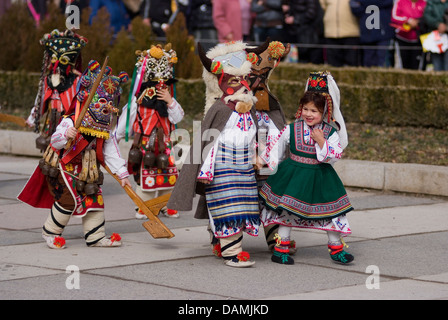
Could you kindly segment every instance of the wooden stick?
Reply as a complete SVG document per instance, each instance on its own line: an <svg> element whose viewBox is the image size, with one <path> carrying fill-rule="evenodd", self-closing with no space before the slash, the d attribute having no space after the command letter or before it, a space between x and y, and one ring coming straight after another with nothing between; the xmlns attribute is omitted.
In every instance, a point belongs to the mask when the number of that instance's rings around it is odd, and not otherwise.
<svg viewBox="0 0 448 320"><path fill-rule="evenodd" d="M26 127L26 120L23 118L17 116L6 114L0 113L0 121L5 122L10 122L15 123L23 127Z"/></svg>
<svg viewBox="0 0 448 320"><path fill-rule="evenodd" d="M106 69L109 57L107 56L104 61L103 65L100 72L91 89L88 97L86 101L80 107L82 108L77 119L76 118L75 128L78 129L81 125L83 119L87 111L91 101L95 95L98 87L102 79L102 77ZM72 145L73 139L69 139L66 144L65 147L66 151Z"/></svg>
<svg viewBox="0 0 448 320"><path fill-rule="evenodd" d="M142 224L145 229L156 239L161 238L170 238L174 237L174 235L169 228L164 225L162 221L149 209L145 203L135 192L128 184L124 188L127 194L148 218L149 220ZM114 174L111 171L105 164L104 167L109 174L112 175L121 185L121 180Z"/></svg>

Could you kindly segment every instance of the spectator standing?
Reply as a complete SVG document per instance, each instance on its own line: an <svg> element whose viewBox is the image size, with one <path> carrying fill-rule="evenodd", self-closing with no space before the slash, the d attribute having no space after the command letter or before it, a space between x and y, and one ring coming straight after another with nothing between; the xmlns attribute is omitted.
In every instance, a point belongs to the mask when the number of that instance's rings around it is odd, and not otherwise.
<svg viewBox="0 0 448 320"><path fill-rule="evenodd" d="M362 65L368 67L377 66L382 67L386 66L386 59L388 51L387 47L389 46L394 37L394 29L390 26L392 7L393 9L393 0L358 0L349 2L350 3L353 14L359 18L360 34L360 41L362 45L372 46L376 48L363 49L362 54L363 52ZM379 17L373 19L378 19L379 24L375 25L378 21L370 20L373 12L365 9L372 5L379 9Z"/></svg>
<svg viewBox="0 0 448 320"><path fill-rule="evenodd" d="M330 65L338 67L346 65L353 66L359 65L359 50L355 48L344 49L338 46L358 46L359 44L360 34L358 21L351 11L349 0L319 0L324 11L324 35L326 44L330 45L327 49L327 61Z"/></svg>
<svg viewBox="0 0 448 320"><path fill-rule="evenodd" d="M211 0L190 0L188 5L187 14L188 15L187 24L189 31L194 37L196 41L201 43L206 51L217 44L217 31L214 25L212 12L213 8Z"/></svg>
<svg viewBox="0 0 448 320"><path fill-rule="evenodd" d="M437 30L441 34L447 33L447 23L444 18L445 13L448 8L448 0L428 0L425 8L423 17L424 21L429 29L433 31ZM434 67L434 71L448 71L448 54L445 50L445 52L439 54L431 52L431 59Z"/></svg>
<svg viewBox="0 0 448 320"><path fill-rule="evenodd" d="M30 13L35 21L36 26L38 27L43 19L47 13L47 0L30 0L32 1L27 1L28 8L30 12Z"/></svg>
<svg viewBox="0 0 448 320"><path fill-rule="evenodd" d="M259 43L265 41L268 37L272 40L279 41L283 41L283 25L284 15L282 9L282 0L253 0L251 3L251 10L255 15L253 30L253 34L255 42Z"/></svg>
<svg viewBox="0 0 448 320"><path fill-rule="evenodd" d="M399 53L402 63L402 67L406 69L419 69L420 63L422 60L422 49L419 38L419 24L424 12L426 4L426 0L398 0L394 3L391 21L396 30L396 35L395 35L398 45L400 53Z"/></svg>
<svg viewBox="0 0 448 320"><path fill-rule="evenodd" d="M71 5L77 6L79 8L80 12L86 8L90 7L89 6L89 0L61 0L59 4L59 8L60 7L62 12L65 13L66 8Z"/></svg>
<svg viewBox="0 0 448 320"><path fill-rule="evenodd" d="M130 19L124 4L121 0L90 0L90 6L92 10L89 19L89 24L91 24L93 19L97 14L100 9L104 7L106 8L110 16L110 25L112 28L115 36L123 27L127 30L130 24Z"/></svg>
<svg viewBox="0 0 448 320"><path fill-rule="evenodd" d="M242 17L241 9L240 0L213 0L213 19L216 30L217 28L219 42L238 41L243 41Z"/></svg>
<svg viewBox="0 0 448 320"><path fill-rule="evenodd" d="M241 15L242 21L242 25L243 41L249 41L251 37L252 21L251 2L254 0L240 0Z"/></svg>
<svg viewBox="0 0 448 320"><path fill-rule="evenodd" d="M178 6L177 1L173 0L170 1L166 0L144 0L143 6L142 10L143 20L145 24L150 25L154 33L159 37L165 37L165 33L168 28L174 21L177 15L178 11Z"/></svg>
<svg viewBox="0 0 448 320"><path fill-rule="evenodd" d="M323 12L319 2L319 0L283 0L282 8L285 15L285 33L287 38L285 41L297 44L299 51L299 62L319 64L323 63L322 49L318 48L313 48L312 46L320 43L323 36ZM301 44L305 44L309 46L301 47Z"/></svg>

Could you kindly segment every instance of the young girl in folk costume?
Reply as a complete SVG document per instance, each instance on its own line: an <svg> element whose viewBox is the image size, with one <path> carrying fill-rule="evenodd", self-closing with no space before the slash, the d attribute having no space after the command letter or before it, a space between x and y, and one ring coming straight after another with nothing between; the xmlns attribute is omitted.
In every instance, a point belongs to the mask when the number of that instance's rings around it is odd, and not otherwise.
<svg viewBox="0 0 448 320"><path fill-rule="evenodd" d="M46 33L39 43L45 47L40 83L34 106L26 122L31 127L35 127L35 131L42 133L36 140L36 147L42 151L45 151L56 128L62 116L74 112L72 104L73 99L76 95L82 70L81 49L88 43L87 39L75 33L71 30L67 30L62 32L56 29L47 35Z"/></svg>
<svg viewBox="0 0 448 320"><path fill-rule="evenodd" d="M345 188L331 164L340 159L343 151L347 144L347 136L344 121L339 109L339 90L330 73L320 73L311 73L307 83L307 90L300 101L299 108L296 116L297 120L284 128L275 142L268 147L260 157L266 162L271 169L277 169L276 173L269 177L259 193L261 199L267 208L263 210L261 219L265 225L276 224L280 225L276 238L277 242L271 260L277 263L286 264L294 264L293 260L289 254L289 247L291 228L317 229L326 231L329 239L328 244L331 259L337 262L345 264L353 261L354 257L344 250L342 237L351 233L346 214L353 209L348 198ZM279 164L279 160L288 144L290 153L288 158ZM338 129L333 126L333 118Z"/></svg>
<svg viewBox="0 0 448 320"><path fill-rule="evenodd" d="M118 77L111 74L111 69L107 67L89 105L85 105L95 80L100 76L100 65L95 61L91 61L88 68L81 79L81 89L76 98L76 112L63 118L51 138L51 142L34 173L19 196L18 199L34 207L52 209L43 227L43 237L50 248L65 248L65 240L61 235L71 216L82 217L85 241L88 246L97 247L113 247L121 245L119 234L113 234L109 239L105 233L104 202L100 186L103 180L103 175L99 167L107 165L111 171L121 179L122 186L130 185L128 178L129 174L126 167L126 162L120 155L117 140L110 133L114 113L118 112L115 103L121 93L120 84L127 81L128 76L123 71ZM75 125L79 112L83 108L88 108L77 131Z"/></svg>
<svg viewBox="0 0 448 320"><path fill-rule="evenodd" d="M129 165L129 170L133 175L137 184L136 193L145 201L158 197L171 192L178 178L178 174L173 155L171 155L172 145L170 138L176 124L182 120L184 115L183 109L173 96L174 90L174 64L178 62L176 53L171 47L171 43L164 46L156 45L147 50L136 52L138 56L134 72L132 92L129 103L123 108L121 120L118 124L116 134L117 140L120 141L123 137L127 140L129 136L134 136L134 141L128 157ZM166 217L179 217L177 210L169 210L165 207L160 210ZM145 215L136 208L136 219L146 219Z"/></svg>
<svg viewBox="0 0 448 320"><path fill-rule="evenodd" d="M198 52L204 68L203 77L206 87L206 98L205 115L201 125L201 137L195 136L189 156L183 165L179 178L166 207L183 211L191 211L194 197L199 194L199 199L195 217L199 219L209 219L211 234L220 242L215 246L217 255L223 258L227 265L233 267L251 267L254 263L247 252L242 250L243 234L246 233L253 236L258 236L260 223L256 180L253 166L256 143L257 126L254 105L256 100L248 84L248 78L253 60L256 56L245 51L246 44L238 42L215 46L206 53L198 43Z"/></svg>

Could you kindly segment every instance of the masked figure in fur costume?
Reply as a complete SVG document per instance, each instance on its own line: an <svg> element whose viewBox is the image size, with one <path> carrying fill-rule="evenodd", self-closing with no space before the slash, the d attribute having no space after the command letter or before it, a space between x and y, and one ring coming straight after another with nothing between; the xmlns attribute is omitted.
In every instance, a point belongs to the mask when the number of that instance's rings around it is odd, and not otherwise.
<svg viewBox="0 0 448 320"><path fill-rule="evenodd" d="M40 132L40 136L36 140L36 147L42 151L46 149L55 130L62 116L72 113L74 110L72 104L73 99L76 94L82 70L81 50L87 43L87 39L69 30L62 32L56 29L50 33L43 36L39 43L45 47L40 83L34 106L26 122L30 127L34 127L36 132Z"/></svg>
<svg viewBox="0 0 448 320"><path fill-rule="evenodd" d="M107 165L113 173L121 179L122 186L129 185L128 174L125 160L120 156L118 144L114 136L110 134L113 116L118 110L115 105L121 92L120 84L128 80L127 74L123 72L118 76L112 76L110 68L107 68L96 91L91 93L93 83L100 75L100 66L98 62L91 60L88 68L80 80L81 84L80 90L75 99L76 110L74 114L64 116L51 138L51 142L34 173L17 199L37 208L47 208L52 209L43 227L43 237L50 248L63 248L65 243L62 233L71 216L82 217L85 241L88 246L102 247L121 246L120 237L117 233L108 238L105 233L104 202L100 186L103 180L103 175L100 169L100 165ZM78 130L74 127L80 108L88 108ZM94 95L89 105L84 105L89 94ZM66 144L72 139L73 145Z"/></svg>
<svg viewBox="0 0 448 320"><path fill-rule="evenodd" d="M167 204L168 208L187 211L192 209L193 198L196 194L200 196L195 218L210 219L211 234L220 241L216 247L228 265L234 267L248 267L254 264L248 253L242 250L243 232L253 236L258 236L260 223L257 193L257 186L253 164L255 154L257 126L254 104L256 100L249 86L249 72L256 55L245 52L246 44L239 42L229 44L219 45L209 50L206 54L198 43L198 52L204 67L203 78L206 85L206 98L205 115L201 125L201 137L193 136L193 145L187 158L188 163L184 163L177 183Z"/></svg>
<svg viewBox="0 0 448 320"><path fill-rule="evenodd" d="M268 38L263 44L257 47L245 49L246 51L251 52L257 55L257 61L252 66L250 77L250 86L257 100L255 105L258 124L258 153L261 153L264 149L269 147L274 138L278 136L280 132L286 125L286 121L284 113L278 98L270 91L268 83L270 75L280 62L290 51L290 44L284 46L280 41L272 41ZM269 250L274 250L274 246L276 242L274 238L278 231L279 225L274 224L264 226L264 231L266 240ZM267 178L272 172L265 165L256 172L257 181L259 189L263 185ZM295 254L295 241L290 241L290 253ZM260 213L264 207L262 202L260 202Z"/></svg>
<svg viewBox="0 0 448 320"><path fill-rule="evenodd" d="M121 119L118 124L116 134L117 140L126 139L130 136L134 136L134 141L128 157L129 165L129 170L133 175L137 184L136 193L145 201L158 197L171 192L178 178L178 171L171 151L173 147L170 137L175 125L183 119L184 111L173 95L175 82L174 75L174 64L178 62L176 53L171 47L171 43L163 46L154 44L150 49L136 52L138 56L134 72L132 92L129 103L123 108ZM160 210L167 217L179 217L177 211L169 210L165 207ZM136 219L146 219L145 215L136 208Z"/></svg>

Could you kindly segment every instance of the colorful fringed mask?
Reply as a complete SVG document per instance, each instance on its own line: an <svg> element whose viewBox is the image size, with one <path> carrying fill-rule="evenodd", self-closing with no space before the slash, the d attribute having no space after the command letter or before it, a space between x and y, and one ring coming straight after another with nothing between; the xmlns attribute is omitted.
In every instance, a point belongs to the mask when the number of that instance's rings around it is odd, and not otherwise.
<svg viewBox="0 0 448 320"><path fill-rule="evenodd" d="M171 44L168 43L164 48L161 44L153 45L150 49L141 51L139 50L136 51L137 58L136 67L142 67L142 71L144 72L143 78L143 82L149 81L153 81L158 82L161 80L166 82L167 81L174 78L173 69L173 65L177 63L177 55L175 51L171 48Z"/></svg>
<svg viewBox="0 0 448 320"><path fill-rule="evenodd" d="M45 47L44 68L49 71L51 75L58 75L63 78L68 76L73 72L80 71L82 62L80 54L81 50L87 43L87 39L68 29L63 32L56 29L49 33L45 34L39 43ZM55 78L52 81L53 86L57 86L62 80Z"/></svg>
<svg viewBox="0 0 448 320"><path fill-rule="evenodd" d="M108 139L113 119L113 114L119 111L116 107L120 96L122 92L121 84L128 81L128 76L126 72L122 72L117 76L112 75L112 71L110 67L106 67L105 71L93 97L79 129L81 133L101 138ZM96 60L90 61L87 69L81 78L81 84L82 88L76 97L82 104L88 97L92 89L93 84L99 75L101 67Z"/></svg>
<svg viewBox="0 0 448 320"><path fill-rule="evenodd" d="M166 88L176 82L174 78L174 70L173 66L177 63L177 54L171 47L170 42L163 47L159 44L157 45L153 45L150 49L141 51L139 50L136 51L137 56L136 69L140 70L140 77L139 92L136 92L138 104L150 107L154 107L154 104L163 105L154 108L159 109L166 117L166 103L157 99L157 90Z"/></svg>

